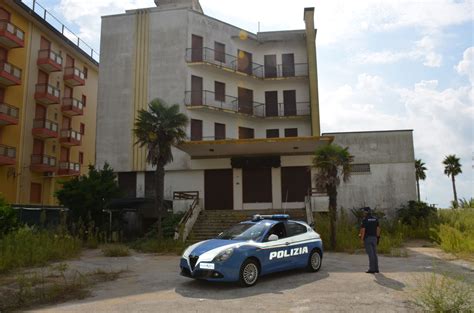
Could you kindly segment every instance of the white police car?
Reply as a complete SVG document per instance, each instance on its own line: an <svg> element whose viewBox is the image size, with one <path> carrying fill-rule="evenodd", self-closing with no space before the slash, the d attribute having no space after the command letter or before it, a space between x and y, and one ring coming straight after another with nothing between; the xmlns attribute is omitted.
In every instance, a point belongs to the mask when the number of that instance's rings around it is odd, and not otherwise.
<svg viewBox="0 0 474 313"><path fill-rule="evenodd" d="M192 278L213 281L238 281L243 286L251 286L255 284L260 276L280 271L298 268L306 268L314 273L320 269L323 255L323 245L319 234L304 222L289 220L289 216L284 214L277 215L257 215L250 221L241 222L220 234L217 238L199 242L188 247L183 254L180 261L181 275Z"/></svg>

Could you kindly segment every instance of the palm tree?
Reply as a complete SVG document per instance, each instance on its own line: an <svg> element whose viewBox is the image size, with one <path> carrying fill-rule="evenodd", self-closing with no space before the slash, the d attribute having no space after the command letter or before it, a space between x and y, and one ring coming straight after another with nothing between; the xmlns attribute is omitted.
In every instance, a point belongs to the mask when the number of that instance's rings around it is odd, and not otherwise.
<svg viewBox="0 0 474 313"><path fill-rule="evenodd" d="M425 171L428 169L425 167L425 163L420 159L416 159L415 162L416 184L417 182L417 197L419 202L420 200L420 193L419 180L424 180L426 179L426 175Z"/></svg>
<svg viewBox="0 0 474 313"><path fill-rule="evenodd" d="M443 165L445 165L444 173L449 177L451 176L454 196L454 207L457 207L458 202L457 198L457 194L455 184L455 176L461 173L462 173L460 161L461 160L455 156L457 155L447 155L443 161Z"/></svg>
<svg viewBox="0 0 474 313"><path fill-rule="evenodd" d="M187 116L179 112L179 106L176 104L169 107L162 99L153 99L148 106L148 110L139 110L133 131L137 139L136 143L141 147L147 147L147 162L156 167L155 174L155 210L157 214L157 229L159 238L162 238L162 227L161 222L163 209L165 165L173 161L172 147L180 144L185 140L186 136L185 128L188 122Z"/></svg>
<svg viewBox="0 0 474 313"><path fill-rule="evenodd" d="M344 148L338 145L333 144L320 147L315 152L313 160L313 166L317 169L317 173L314 178L318 189L326 191L329 197L330 229L330 242L333 249L336 247L336 230L337 208L337 187L340 185L341 179L346 182L350 179L351 171L351 164L354 157L348 152L348 147Z"/></svg>

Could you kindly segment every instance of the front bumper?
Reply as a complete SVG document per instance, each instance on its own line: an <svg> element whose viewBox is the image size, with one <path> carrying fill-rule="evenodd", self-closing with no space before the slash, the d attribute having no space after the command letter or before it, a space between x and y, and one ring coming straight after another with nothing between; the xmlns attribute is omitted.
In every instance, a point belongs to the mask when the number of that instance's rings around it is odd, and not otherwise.
<svg viewBox="0 0 474 313"><path fill-rule="evenodd" d="M232 264L226 262L222 263L214 263L214 269L204 269L200 268L200 264L198 260L193 270L190 267L187 259L181 257L180 263L181 275L187 277L196 279L200 279L212 281L237 281L238 279L240 268L232 266Z"/></svg>

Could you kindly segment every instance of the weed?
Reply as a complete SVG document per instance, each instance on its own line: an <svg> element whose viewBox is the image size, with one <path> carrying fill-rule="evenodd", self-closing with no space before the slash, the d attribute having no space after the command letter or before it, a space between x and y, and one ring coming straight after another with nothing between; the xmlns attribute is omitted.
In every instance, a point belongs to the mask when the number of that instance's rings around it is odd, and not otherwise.
<svg viewBox="0 0 474 313"><path fill-rule="evenodd" d="M105 257L123 257L128 256L130 255L130 251L127 246L116 244L109 244L111 245L106 245L102 247L102 251Z"/></svg>

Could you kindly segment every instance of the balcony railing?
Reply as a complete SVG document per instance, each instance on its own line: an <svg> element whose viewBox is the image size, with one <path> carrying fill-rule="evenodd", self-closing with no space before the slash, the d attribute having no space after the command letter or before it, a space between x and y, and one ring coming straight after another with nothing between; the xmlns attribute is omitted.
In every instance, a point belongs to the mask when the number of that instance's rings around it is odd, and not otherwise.
<svg viewBox="0 0 474 313"><path fill-rule="evenodd" d="M80 164L67 161L60 161L59 165L59 169L58 173L61 175L79 175L80 173Z"/></svg>
<svg viewBox="0 0 474 313"><path fill-rule="evenodd" d="M85 83L85 75L82 71L75 67L66 67L64 70L64 81L68 84L72 86L83 86Z"/></svg>
<svg viewBox="0 0 474 313"><path fill-rule="evenodd" d="M280 64L273 67L269 66L265 67L264 65L252 62L248 63L245 58L241 58L205 47L204 48L194 49L190 48L186 49L186 62L191 63L204 63L211 64L220 68L249 75L261 79L276 79L281 78L304 77L308 76L308 63L297 63L290 65L286 65Z"/></svg>
<svg viewBox="0 0 474 313"><path fill-rule="evenodd" d="M33 154L31 157L31 170L34 172L55 172L56 170L56 166L57 162L55 157L47 155L41 154Z"/></svg>
<svg viewBox="0 0 474 313"><path fill-rule="evenodd" d="M194 107L196 108L203 107L208 109L224 111L225 112L238 113L260 118L284 117L305 116L310 116L310 106L309 102L298 102L294 105L286 105L281 103L273 107L267 106L263 103L262 103L227 95L223 97L211 91L204 90L202 91L187 91L185 95L185 105L190 108Z"/></svg>
<svg viewBox="0 0 474 313"><path fill-rule="evenodd" d="M6 20L0 20L0 45L8 49L23 47L24 45L24 31L17 27L17 26Z"/></svg>
<svg viewBox="0 0 474 313"><path fill-rule="evenodd" d="M43 138L57 138L58 136L58 124L52 121L45 119L43 119L39 118L41 119L34 119L32 132L35 136Z"/></svg>
<svg viewBox="0 0 474 313"><path fill-rule="evenodd" d="M15 107L8 104L2 103L0 103L0 126L7 125L16 125L18 124L19 116L19 109Z"/></svg>
<svg viewBox="0 0 474 313"><path fill-rule="evenodd" d="M15 164L16 154L16 148L9 146L1 144L0 145L0 165L13 165Z"/></svg>
<svg viewBox="0 0 474 313"><path fill-rule="evenodd" d="M49 73L52 72L61 71L62 69L62 64L63 60L61 56L57 53L51 50L51 49L48 49L44 50L40 50L38 51L38 55L37 64L40 68Z"/></svg>
<svg viewBox="0 0 474 313"><path fill-rule="evenodd" d="M79 115L83 115L83 106L84 108L83 102L77 99L70 97L66 98L63 98L61 109L62 112L67 115L72 116Z"/></svg>
<svg viewBox="0 0 474 313"><path fill-rule="evenodd" d="M78 132L71 129L62 129L60 133L60 141L63 145L72 146L76 146L81 145L82 138L82 134Z"/></svg>
<svg viewBox="0 0 474 313"><path fill-rule="evenodd" d="M19 68L9 63L4 61L0 61L0 85L4 86L5 87L17 85L20 85L21 83L22 70Z"/></svg>
<svg viewBox="0 0 474 313"><path fill-rule="evenodd" d="M51 85L44 83L39 83L41 84L36 84L35 95L35 97L36 101L42 104L49 105L54 104L58 104L60 101L60 90L57 88Z"/></svg>

